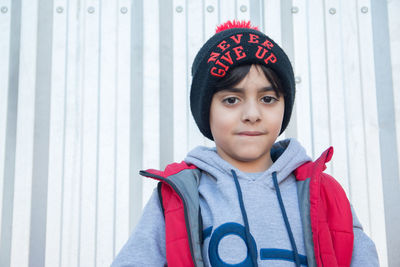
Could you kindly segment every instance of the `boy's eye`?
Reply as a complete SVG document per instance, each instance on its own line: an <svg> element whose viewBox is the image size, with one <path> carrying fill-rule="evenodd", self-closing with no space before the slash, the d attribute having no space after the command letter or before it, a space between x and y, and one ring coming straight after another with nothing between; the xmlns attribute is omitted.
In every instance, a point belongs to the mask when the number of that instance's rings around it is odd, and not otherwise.
<svg viewBox="0 0 400 267"><path fill-rule="evenodd" d="M263 97L262 97L261 101L267 104L270 104L275 102L276 101L278 100L274 97L270 96L265 96Z"/></svg>
<svg viewBox="0 0 400 267"><path fill-rule="evenodd" d="M234 97L228 97L224 99L223 102L229 105L231 105L236 104L239 100L238 98Z"/></svg>

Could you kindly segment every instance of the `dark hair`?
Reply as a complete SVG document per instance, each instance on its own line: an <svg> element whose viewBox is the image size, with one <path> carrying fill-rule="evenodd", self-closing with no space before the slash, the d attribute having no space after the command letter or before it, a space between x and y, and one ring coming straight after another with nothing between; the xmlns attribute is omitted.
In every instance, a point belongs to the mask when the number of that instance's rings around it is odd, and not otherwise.
<svg viewBox="0 0 400 267"><path fill-rule="evenodd" d="M222 90L231 88L237 84L244 79L249 72L252 65L250 64L245 64L236 67L230 70L225 77L218 81L215 87L214 93ZM260 67L268 81L270 82L276 93L278 97L281 95L286 96L285 92L280 80L276 73L270 68L268 68L262 65L256 65Z"/></svg>

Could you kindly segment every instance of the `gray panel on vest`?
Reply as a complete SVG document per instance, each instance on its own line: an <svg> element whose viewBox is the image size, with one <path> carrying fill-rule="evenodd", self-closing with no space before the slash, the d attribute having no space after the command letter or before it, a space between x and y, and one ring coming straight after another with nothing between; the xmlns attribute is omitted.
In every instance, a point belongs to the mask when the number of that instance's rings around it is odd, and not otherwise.
<svg viewBox="0 0 400 267"><path fill-rule="evenodd" d="M198 187L201 175L200 170L196 169L187 169L169 177L170 180L174 183L181 194L184 198L187 208L190 234L192 240L194 257L196 262L195 261L195 266L201 267L205 266L204 265L201 252L201 245L199 233L199 202Z"/></svg>
<svg viewBox="0 0 400 267"><path fill-rule="evenodd" d="M310 216L310 201L309 197L310 195L309 188L310 178L303 181L297 181L297 188L299 204L300 211L303 228L303 232L306 252L308 264L309 267L317 267L314 253L314 245L312 237L311 223Z"/></svg>

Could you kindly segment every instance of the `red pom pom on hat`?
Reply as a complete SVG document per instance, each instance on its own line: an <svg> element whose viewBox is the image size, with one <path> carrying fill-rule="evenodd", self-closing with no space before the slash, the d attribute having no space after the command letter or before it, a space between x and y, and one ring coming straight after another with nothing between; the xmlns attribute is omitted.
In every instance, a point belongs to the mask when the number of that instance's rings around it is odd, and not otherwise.
<svg viewBox="0 0 400 267"><path fill-rule="evenodd" d="M252 26L250 21L241 20L243 21L241 21L235 20L231 21L228 21L224 23L219 25L216 29L216 33L218 33L225 30L236 28L246 28L250 29L259 30L257 26Z"/></svg>

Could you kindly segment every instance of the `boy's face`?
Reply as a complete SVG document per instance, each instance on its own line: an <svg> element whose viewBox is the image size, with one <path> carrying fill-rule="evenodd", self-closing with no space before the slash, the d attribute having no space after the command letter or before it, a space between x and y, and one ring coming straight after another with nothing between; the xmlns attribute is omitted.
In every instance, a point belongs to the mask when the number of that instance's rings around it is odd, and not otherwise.
<svg viewBox="0 0 400 267"><path fill-rule="evenodd" d="M215 93L212 99L210 110L210 124L211 130L217 149L218 154L225 160L242 171L249 172L260 172L266 170L272 163L270 156L270 150L279 135L282 123L284 112L284 99L282 95L278 97L260 67L256 65L252 65L249 72L244 79L230 89L223 90Z"/></svg>

